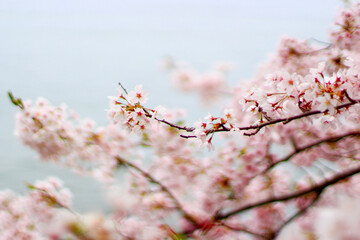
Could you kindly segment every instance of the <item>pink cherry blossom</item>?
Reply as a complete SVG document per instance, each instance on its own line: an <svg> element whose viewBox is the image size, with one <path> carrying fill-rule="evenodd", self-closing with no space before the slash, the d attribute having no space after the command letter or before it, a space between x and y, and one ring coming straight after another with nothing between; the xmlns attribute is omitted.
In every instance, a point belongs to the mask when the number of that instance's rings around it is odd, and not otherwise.
<svg viewBox="0 0 360 240"><path fill-rule="evenodd" d="M360 4L352 4L350 8L341 11L330 34L329 44L301 40L283 36L276 50L251 78L232 87L226 83L227 72L232 68L227 64L217 65L207 71L199 72L184 64L168 59L165 66L174 85L181 91L197 94L202 102L224 104L219 114L210 113L193 124L187 122L184 109L167 109L161 106L148 106L148 92L139 84L130 93L121 85L115 96L109 97L108 124L98 127L94 121L82 119L62 105L54 106L42 97L33 104L9 94L11 102L19 108L16 118L15 133L25 145L36 151L42 161L49 161L68 167L78 174L91 176L105 183L110 208L107 213L77 213L71 206L72 193L55 177L27 184L28 192L21 195L8 190L0 191L0 239L86 239L90 240L147 239L295 239L358 239L359 209L357 203L360 197L360 74Z"/></svg>

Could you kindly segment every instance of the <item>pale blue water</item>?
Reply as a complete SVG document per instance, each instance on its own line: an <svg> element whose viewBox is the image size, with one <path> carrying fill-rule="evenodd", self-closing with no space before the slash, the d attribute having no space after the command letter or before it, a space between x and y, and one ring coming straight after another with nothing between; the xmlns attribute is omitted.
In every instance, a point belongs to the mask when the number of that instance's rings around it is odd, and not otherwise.
<svg viewBox="0 0 360 240"><path fill-rule="evenodd" d="M15 109L7 99L6 91L12 90L14 94L25 99L43 96L55 104L66 103L69 107L79 112L81 116L95 119L100 124L106 124L105 111L107 104L107 96L115 94L119 80L129 89L140 83L151 92L149 106L164 105L168 107L182 107L188 109L190 123L205 115L212 109L201 109L200 105L194 103L196 97L179 94L171 86L165 74L157 67L160 60L165 56L170 55L180 60L186 61L198 69L205 70L218 61L232 61L238 66L230 76L229 82L233 85L241 79L249 78L259 64L274 50L281 35L295 36L304 39L314 38L326 41L328 29L333 21L337 8L342 5L340 0L303 1L267 0L252 1L236 0L167 0L119 1L113 0L104 1L96 0L0 0L0 189L11 188L20 191L24 190L24 183L52 175L56 175L64 179L66 184L75 194L75 208L81 211L104 208L103 199L96 192L101 191L100 184L89 178L82 178L72 174L69 170L39 162L34 152L23 146L13 135Z"/></svg>

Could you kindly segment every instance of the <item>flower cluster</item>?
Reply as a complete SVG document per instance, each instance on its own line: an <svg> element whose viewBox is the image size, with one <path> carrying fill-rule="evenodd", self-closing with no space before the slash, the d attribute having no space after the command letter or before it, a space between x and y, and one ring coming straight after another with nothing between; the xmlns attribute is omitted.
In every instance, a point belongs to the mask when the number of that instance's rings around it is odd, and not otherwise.
<svg viewBox="0 0 360 240"><path fill-rule="evenodd" d="M4 191L0 192L0 234L3 239L30 239L28 240L48 239L50 233L47 232L48 228L47 224L53 220L59 210L56 208L69 208L71 204L71 195L68 189L62 187L62 182L56 178L49 178L45 180L36 182L34 185L29 184L29 189L30 191L28 195L20 196L10 191Z"/></svg>
<svg viewBox="0 0 360 240"><path fill-rule="evenodd" d="M108 111L108 115L111 120L115 123L119 124L124 125L130 130L140 133L147 131L149 127L151 118L155 117L156 111L142 107L146 102L148 98L148 92L143 90L141 85L136 85L135 90L125 95L120 91L117 97L110 97L110 108Z"/></svg>
<svg viewBox="0 0 360 240"><path fill-rule="evenodd" d="M341 11L339 16L335 23L337 28L331 32L330 36L331 42L338 46L342 49L346 49L355 51L359 51L359 46L360 28L359 30L360 23L360 19L359 15L360 9L360 4L359 3L352 5L352 8Z"/></svg>
<svg viewBox="0 0 360 240"><path fill-rule="evenodd" d="M69 118L65 106L54 107L46 100L40 97L33 106L30 101L25 101L23 105L23 110L16 115L16 127L15 134L21 139L23 143L36 151L42 160L55 162L72 168L79 173L92 175L104 181L111 181L113 173L118 164L114 157L120 155L126 155L130 154L133 143L128 137L126 131L119 129L116 125L110 124L101 128L95 129L95 124L91 121L87 120L79 121L75 113Z"/></svg>
<svg viewBox="0 0 360 240"><path fill-rule="evenodd" d="M43 98L39 98L33 106L30 101L24 101L24 110L17 114L16 119L16 128L15 133L23 142L23 144L27 145L37 151L42 159L57 159L62 155L70 153L70 149L73 142L75 142L75 130L66 120L66 109L65 105L58 107L51 106L49 102Z"/></svg>
<svg viewBox="0 0 360 240"><path fill-rule="evenodd" d="M184 92L196 92L200 96L202 103L207 104L213 103L221 97L227 91L226 80L226 74L233 68L233 64L229 63L219 63L214 65L212 69L204 73L199 73L190 67L185 64L175 62L171 59L166 59L163 64L165 69L169 71L171 80L174 86L180 90Z"/></svg>
<svg viewBox="0 0 360 240"><path fill-rule="evenodd" d="M234 110L232 109L225 109L224 112L224 116L222 117L215 117L210 114L209 115L205 117L205 121L199 121L194 124L195 128L194 132L194 136L199 140L202 146L206 146L210 149L212 149L212 138L214 133L218 131L236 131L237 129L235 124L237 123L236 118L234 114Z"/></svg>

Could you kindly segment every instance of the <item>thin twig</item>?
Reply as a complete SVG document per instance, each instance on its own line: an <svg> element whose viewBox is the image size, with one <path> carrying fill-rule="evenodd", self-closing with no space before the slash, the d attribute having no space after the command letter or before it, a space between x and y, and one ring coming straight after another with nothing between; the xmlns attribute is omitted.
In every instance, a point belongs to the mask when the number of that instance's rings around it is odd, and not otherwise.
<svg viewBox="0 0 360 240"><path fill-rule="evenodd" d="M171 123L163 119L158 119L156 116L155 119L156 120L160 122L164 123L170 126L171 127L175 128L179 130L183 130L188 132L192 132L196 129L193 127L182 127Z"/></svg>
<svg viewBox="0 0 360 240"><path fill-rule="evenodd" d="M118 83L125 93L128 95L128 92L127 91L120 82Z"/></svg>

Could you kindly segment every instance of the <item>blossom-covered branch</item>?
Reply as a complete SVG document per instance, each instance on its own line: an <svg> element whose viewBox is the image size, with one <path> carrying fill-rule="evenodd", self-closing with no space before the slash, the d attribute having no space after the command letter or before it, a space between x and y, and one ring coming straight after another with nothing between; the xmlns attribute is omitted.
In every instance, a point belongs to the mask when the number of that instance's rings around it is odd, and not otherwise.
<svg viewBox="0 0 360 240"><path fill-rule="evenodd" d="M295 239L330 239L328 229L332 228L331 239L355 239L359 234L360 208L356 205L360 196L360 103L360 3L340 12L326 48L320 48L312 41L304 41L289 37L282 38L274 54L260 67L252 79L231 87L225 83L227 74L232 66L228 64L218 64L205 73L200 73L188 66L168 59L164 65L174 85L182 91L198 94L203 104L227 102L219 116L209 114L191 126L187 124L185 110L146 106L149 94L140 84L128 92L121 84L117 94L110 98L107 114L109 122L103 126L97 126L92 120L84 120L64 105L55 106L42 97L33 102L17 98L8 92L10 100L19 110L16 116L15 133L24 144L37 152L40 160L66 166L78 174L94 177L106 186L111 206L108 214L68 215L69 196L58 181L48 180L40 184L29 184L30 194L22 196L7 192L0 194L0 235L8 240L15 236L32 240L47 239L132 240L173 239ZM215 148L214 136L222 137ZM330 226L338 226L341 220L342 230ZM213 151L201 151L204 146ZM47 229L45 223L54 227Z"/></svg>
<svg viewBox="0 0 360 240"><path fill-rule="evenodd" d="M266 172L272 169L279 164L287 161L297 154L302 152L313 148L319 146L319 145L328 143L328 144L337 142L342 140L343 139L351 137L356 137L360 136L360 131L353 131L347 133L341 134L337 136L331 136L326 138L320 139L314 142L301 147L297 147L294 152L293 152L289 154L283 158L275 162L270 164L266 169L265 172Z"/></svg>
<svg viewBox="0 0 360 240"><path fill-rule="evenodd" d="M331 186L340 182L356 174L360 173L360 167L358 167L341 172L336 174L330 178L326 179L321 183L298 191L294 193L286 194L281 196L269 198L270 199L265 199L248 204L235 209L228 212L222 213L218 213L215 217L216 220L224 219L251 209L254 208L269 204L274 203L291 200L314 192L320 195L327 187Z"/></svg>

